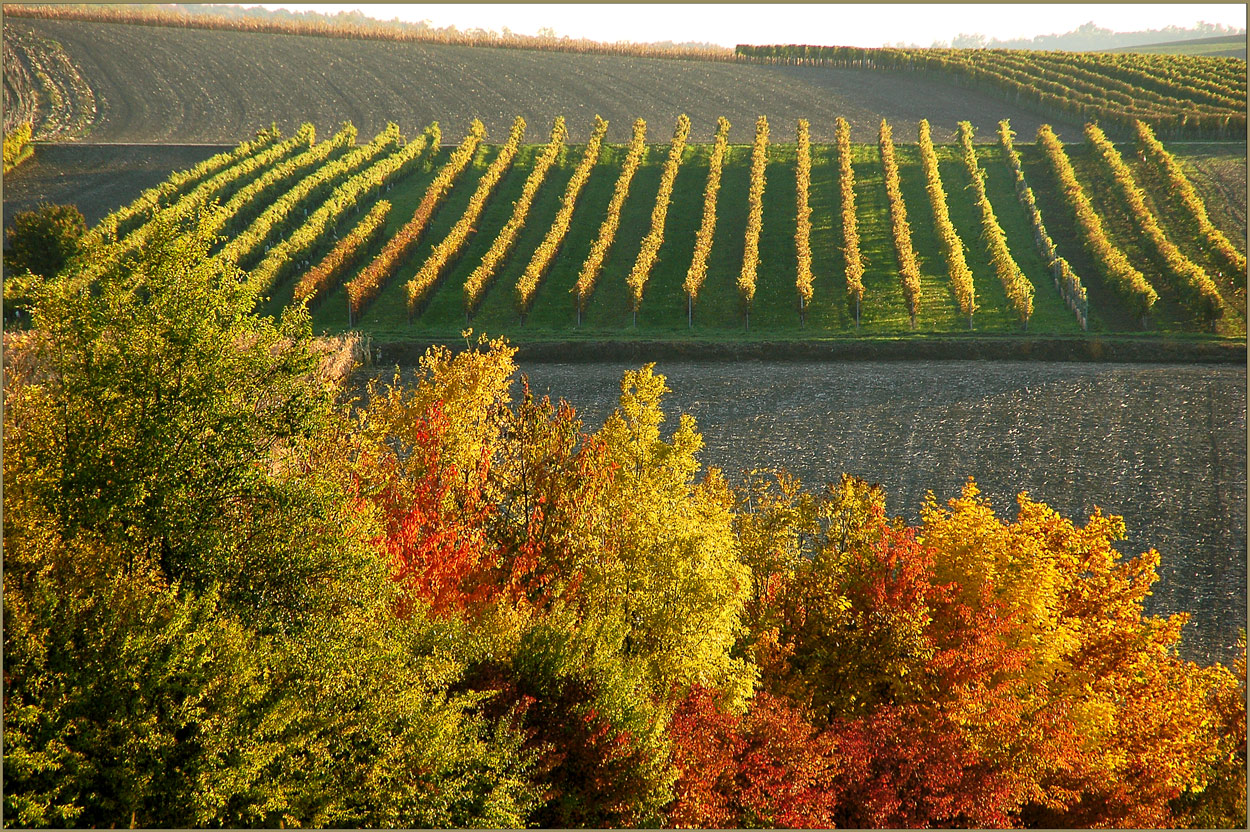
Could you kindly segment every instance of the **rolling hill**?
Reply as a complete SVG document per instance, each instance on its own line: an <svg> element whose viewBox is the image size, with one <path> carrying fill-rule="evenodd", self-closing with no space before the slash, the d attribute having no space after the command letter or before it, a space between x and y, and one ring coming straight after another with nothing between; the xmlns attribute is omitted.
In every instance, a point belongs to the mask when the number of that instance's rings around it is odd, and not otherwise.
<svg viewBox="0 0 1250 832"><path fill-rule="evenodd" d="M93 22L11 19L5 23L7 125L22 119L21 101L29 111L34 74L8 70L28 65L27 51L58 50L66 59L48 63L81 77L64 79L65 96L85 83L97 109L90 123L35 137L106 142L235 142L272 123L288 131L309 120L323 133L350 119L363 133L374 134L389 121L410 125L438 120L455 125L479 117L493 135L505 135L514 115L533 123L548 123L559 114L569 119L572 141L584 141L595 113L613 122L608 141L626 142L633 118L670 123L683 111L692 119L692 135L710 137L720 115L732 122L731 143L748 143L755 118L761 114L780 124L810 119L813 141L833 141L833 121L840 116L850 121L853 141L873 142L881 118L906 123L929 119L937 142L952 140L958 120L970 120L987 142L1000 118L1009 118L1023 135L1049 120L1064 139L1080 140L1080 122L1048 119L992 93L965 89L927 74L804 66L784 66L345 39L252 32L214 31Z"/></svg>

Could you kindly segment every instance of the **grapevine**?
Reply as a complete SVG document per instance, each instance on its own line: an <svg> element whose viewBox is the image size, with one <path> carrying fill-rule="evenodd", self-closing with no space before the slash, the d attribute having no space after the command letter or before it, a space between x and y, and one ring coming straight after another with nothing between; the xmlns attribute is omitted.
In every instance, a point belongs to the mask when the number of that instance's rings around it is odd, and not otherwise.
<svg viewBox="0 0 1250 832"><path fill-rule="evenodd" d="M718 122L706 183L701 224L696 236L692 262L683 285L688 297L688 325L693 326L693 305L706 277L708 259L710 255L716 224L716 208L730 123L722 116Z"/></svg>
<svg viewBox="0 0 1250 832"><path fill-rule="evenodd" d="M466 280L463 288L466 316L476 309L489 283L513 245L528 215L531 204L551 168L561 153L567 134L564 117L557 117L554 122L549 143L531 171L524 184L520 198L515 203L513 213L479 264Z"/></svg>
<svg viewBox="0 0 1250 832"><path fill-rule="evenodd" d="M797 267L796 287L798 291L801 321L805 321L805 311L813 293L812 261L810 245L810 235L811 227L809 199L811 164L809 122L804 119L800 119L797 127L796 146L796 229L795 236Z"/></svg>
<svg viewBox="0 0 1250 832"><path fill-rule="evenodd" d="M664 238L665 224L677 173L681 163L690 128L689 118L683 114L679 116L664 168L652 213L650 230L643 240L633 268L627 278L627 283L631 291L631 304L635 326L638 309L648 280Z"/></svg>
<svg viewBox="0 0 1250 832"><path fill-rule="evenodd" d="M743 303L746 325L748 330L751 309L756 289L756 280L759 261L759 238L762 227L763 212L762 201L765 185L765 173L768 151L769 127L766 117L762 115L757 118L755 139L753 147L748 202L748 212L742 268L737 283Z"/></svg>
<svg viewBox="0 0 1250 832"><path fill-rule="evenodd" d="M1212 280L1206 272L1182 254L1165 234L1153 212L1145 202L1145 197L1119 153L1098 127L1091 123L1086 125L1085 132L1087 139L1104 168L1110 172L1120 194L1129 207L1134 223L1151 244L1162 263L1163 273L1187 307L1204 323L1213 324L1221 314L1223 302Z"/></svg>
<svg viewBox="0 0 1250 832"><path fill-rule="evenodd" d="M1236 250L1226 236L1211 223L1203 203L1179 164L1157 139L1149 126L1139 120L1136 124L1138 141L1147 158L1161 170L1167 178L1170 190L1177 195L1204 239L1216 264L1228 272L1235 286L1242 289L1246 287L1247 265L1246 256Z"/></svg>
<svg viewBox="0 0 1250 832"><path fill-rule="evenodd" d="M911 329L915 328L919 310L920 290L920 272L912 244L910 226L907 219L906 208L901 192L899 176L892 137L892 127L882 118L879 135L879 142L892 225L892 234L903 286L904 299L910 319Z"/></svg>
<svg viewBox="0 0 1250 832"><path fill-rule="evenodd" d="M856 327L859 326L864 287L863 282L864 268L862 255L860 251L854 189L854 173L852 163L849 124L840 116L836 122L836 140L839 160L842 225L844 246L845 268L848 295L854 302Z"/></svg>
<svg viewBox="0 0 1250 832"><path fill-rule="evenodd" d="M361 251L381 233L387 215L391 208L391 203L381 199L360 222L328 253L324 259L302 277L294 288L294 302L318 303L332 290L343 273L359 255Z"/></svg>
<svg viewBox="0 0 1250 832"><path fill-rule="evenodd" d="M576 295L578 322L580 327L585 303L593 290L607 255L613 243L620 220L620 211L628 195L630 184L646 149L645 143L646 123L640 118L633 123L633 135L605 217L600 227L598 235L582 267L575 285L572 290Z"/></svg>
<svg viewBox="0 0 1250 832"><path fill-rule="evenodd" d="M1007 246L1006 235L998 221L985 189L985 173L980 169L972 142L973 131L970 122L964 121L959 123L959 135L965 162L971 178L977 205L981 211L983 236L995 270L1004 287L1009 301L1026 330L1033 311L1034 288L1017 264Z"/></svg>
<svg viewBox="0 0 1250 832"><path fill-rule="evenodd" d="M601 148L609 123L596 115L596 126L586 146L581 160L568 184L556 217L517 283L515 289L517 306L523 317L527 311L548 267L558 251L562 241L569 229L572 216L580 194L599 158Z"/></svg>
<svg viewBox="0 0 1250 832"><path fill-rule="evenodd" d="M950 219L946 195L941 181L936 152L932 143L930 126L927 120L920 120L919 125L919 148L926 185L935 219L936 231L941 241L951 283L962 314L967 317L970 330L973 323L973 315L977 308L972 274L964 255L964 245Z"/></svg>
<svg viewBox="0 0 1250 832"><path fill-rule="evenodd" d="M509 138L480 181L461 218L445 237L433 250L419 271L406 285L407 305L410 320L416 315L418 307L435 285L449 262L459 253L473 231L476 222L499 181L511 166L524 135L526 124L523 118L518 116L514 121Z"/></svg>
<svg viewBox="0 0 1250 832"><path fill-rule="evenodd" d="M401 262L408 256L419 241L429 222L456 180L471 160L485 134L485 127L476 118L470 125L468 133L427 188L420 203L411 218L387 242L380 253L347 286L349 321L356 321L364 309L376 298Z"/></svg>
<svg viewBox="0 0 1250 832"><path fill-rule="evenodd" d="M344 218L369 196L379 192L417 165L428 148L432 154L437 151L441 133L436 121L417 139L374 162L367 168L338 185L328 198L291 233L276 243L259 265L252 270L252 279L259 289L265 289L277 283L291 268L308 268L309 262L300 258L320 243L337 228Z"/></svg>
<svg viewBox="0 0 1250 832"><path fill-rule="evenodd" d="M1050 166L1068 203L1072 205L1086 250L1102 269L1110 285L1129 305L1134 314L1141 319L1144 328L1150 311L1158 298L1157 293L1140 271L1133 267L1122 251L1110 241L1098 215L1084 191L1061 144L1049 125L1042 125L1037 134L1037 142Z"/></svg>
<svg viewBox="0 0 1250 832"><path fill-rule="evenodd" d="M1035 242L1039 252L1046 261L1056 285L1061 295L1083 329L1088 329L1088 302L1086 290L1081 279L1071 268L1067 261L1058 255L1057 247L1045 228L1033 191L1025 179L1019 155L1014 148L1012 133L1008 119L999 122L999 135L1006 159L1015 179L1016 192L1021 204L1029 215L1033 228Z"/></svg>

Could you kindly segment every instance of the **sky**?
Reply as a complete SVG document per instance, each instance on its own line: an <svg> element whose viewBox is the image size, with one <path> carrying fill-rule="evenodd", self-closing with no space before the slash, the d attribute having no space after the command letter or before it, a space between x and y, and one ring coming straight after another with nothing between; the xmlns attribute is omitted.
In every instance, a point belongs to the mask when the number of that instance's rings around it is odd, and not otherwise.
<svg viewBox="0 0 1250 832"><path fill-rule="evenodd" d="M1190 27L1201 21L1245 27L1247 4L845 4L316 4L262 4L266 7L321 11L329 14L356 9L378 19L426 20L433 26L502 31L505 26L515 33L533 35L546 26L558 35L604 41L658 42L662 41L714 43L731 47L739 43L802 43L872 47L903 43L925 46L966 33L1004 39L1068 32L1087 22L1116 31L1159 29L1171 25Z"/></svg>

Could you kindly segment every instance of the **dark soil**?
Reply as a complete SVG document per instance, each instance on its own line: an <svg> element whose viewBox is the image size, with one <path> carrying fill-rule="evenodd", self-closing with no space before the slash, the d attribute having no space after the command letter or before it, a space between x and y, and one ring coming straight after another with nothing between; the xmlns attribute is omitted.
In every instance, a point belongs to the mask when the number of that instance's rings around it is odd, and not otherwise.
<svg viewBox="0 0 1250 832"><path fill-rule="evenodd" d="M221 145L84 145L38 144L33 156L4 177L3 188L4 223L7 228L14 213L35 208L41 203L74 204L83 214L90 227L113 210L134 200L144 190L162 182L174 171L191 167L223 150Z"/></svg>
<svg viewBox="0 0 1250 832"><path fill-rule="evenodd" d="M916 523L927 490L944 504L972 475L1000 518L1015 519L1017 493L1024 491L1080 525L1097 507L1125 518L1128 538L1116 548L1128 557L1156 547L1161 554L1160 579L1146 605L1153 614L1192 613L1181 653L1198 661L1232 661L1238 630L1246 626L1246 372L1244 367L1057 363L998 361L821 362L743 361L729 364L677 359L657 363L672 389L665 406L670 431L680 411L696 416L706 444L700 460L723 468L732 481L751 468L788 467L812 490L846 472L885 486L888 511ZM629 359L598 365L520 361L535 393L568 398L591 431L600 426L617 402L622 370L639 365Z"/></svg>
<svg viewBox="0 0 1250 832"><path fill-rule="evenodd" d="M22 20L5 23L59 42L94 90L100 111L93 127L79 136L101 141L238 141L273 122L288 131L309 120L323 133L347 119L370 136L394 120L407 132L439 119L447 135L458 134L474 116L482 119L494 139L503 137L516 114L544 126L559 114L567 117L571 141L585 141L597 112L611 122L609 141L626 142L633 119L644 117L657 136L666 135L680 112L692 119L692 140L710 141L719 115L732 121L731 143L750 143L756 116L766 114L777 130L789 132L798 118L810 119L812 141L833 142L836 116L851 122L853 141L874 142L881 117L911 125L925 117L932 123L935 141L949 141L958 120L972 120L982 141L993 141L998 120L1007 117L1022 135L1034 133L1042 118L998 97L961 89L922 73L756 65L389 42L365 42L305 36L193 30L100 23ZM1066 138L1080 138L1078 125L1054 123Z"/></svg>

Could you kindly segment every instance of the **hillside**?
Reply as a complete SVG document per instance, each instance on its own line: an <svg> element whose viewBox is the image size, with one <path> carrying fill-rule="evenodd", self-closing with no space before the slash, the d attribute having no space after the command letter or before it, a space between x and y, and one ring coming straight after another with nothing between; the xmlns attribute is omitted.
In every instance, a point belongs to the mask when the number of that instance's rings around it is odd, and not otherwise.
<svg viewBox="0 0 1250 832"><path fill-rule="evenodd" d="M1202 38L1178 40L1108 49L1107 52L1122 53L1187 55L1201 55L1215 57L1230 57L1247 59L1247 38L1245 34Z"/></svg>
<svg viewBox="0 0 1250 832"><path fill-rule="evenodd" d="M112 142L235 142L272 123L288 131L309 120L323 134L349 119L366 135L380 131L386 123L462 125L477 116L494 136L504 136L513 116L522 115L532 124L549 123L557 115L568 117L572 141L585 141L595 113L613 122L608 141L626 142L633 118L669 124L683 111L692 119L692 137L709 141L720 115L733 123L730 142L749 143L754 119L762 113L778 124L810 119L813 141L832 141L833 120L840 115L851 123L853 141L872 142L881 117L910 124L927 117L938 141L951 141L957 121L969 119L988 142L999 119L1008 117L1022 134L1033 134L1043 118L992 93L959 88L948 81L918 73L886 73L855 69L761 65L608 55L591 55L435 44L364 41L250 32L192 30L107 23L12 19L5 23L7 125L24 117L12 104L34 98L13 85L33 77L10 71L25 66L20 40L37 52L58 47L67 60L48 63L73 69L93 94L96 113L92 124L58 131L56 138ZM1080 139L1079 122L1048 119L1063 138ZM51 74L66 96L83 84Z"/></svg>
<svg viewBox="0 0 1250 832"><path fill-rule="evenodd" d="M799 315L795 238L797 150L790 125L776 124L763 171L757 292L748 308L740 295L755 169L752 145L731 144L725 154L706 280L692 300L684 287L693 259L712 150L706 143L686 143L668 197L662 189L670 165L669 124L652 124L637 138L636 174L616 202L628 152L622 144L607 144L584 164L585 145L569 142L542 164L546 126L517 123L508 146L472 128L454 153L460 133L431 127L403 138L393 125L366 144L351 128L315 142L309 125L287 136L265 135L232 151L228 148L99 223L91 237L138 248L150 237L152 210L180 224L207 207L221 256L239 262L273 313L294 301L297 286L337 244L348 245L365 211L382 210L378 234L350 243L352 253L324 277L311 303L317 331L361 329L383 342L455 338L465 325L523 340L615 338L723 342L949 334L1056 336L1142 332L1143 324L1108 287L1101 268L1083 256L1065 198L1034 145L1019 145L1026 173L1060 250L1089 289L1088 308L1081 311L1060 296L1048 261L1034 244L1032 222L1013 190L1011 170L1001 145L980 145L974 155L1011 257L1035 295L1027 315L1016 306L985 243L985 221L976 203L969 161L958 145L937 144L935 157L955 234L962 241L978 307L971 322L962 312L948 272L910 125L897 124L895 156L918 268L918 313L900 281L882 155L875 143L850 145L863 265L862 318L848 286L839 194L840 153L833 144L811 143L812 295ZM1152 334L1245 336L1244 285L1205 254L1154 168L1134 167L1168 236L1218 279L1222 310L1211 317L1184 305L1173 278L1135 229L1134 221L1082 144L1068 151L1112 238L1161 294L1145 328ZM583 185L555 257L540 275L524 316L516 298L520 277L555 221L567 186L584 163ZM579 311L574 295L606 216L619 216L619 228L596 269ZM667 208L656 259L647 268L636 307L629 295L657 205ZM466 300L467 288L506 233L515 235L490 265L475 301ZM1245 233L1225 211L1211 214L1239 249ZM143 153L131 147L131 177L150 176ZM516 227L516 211L533 200Z"/></svg>

